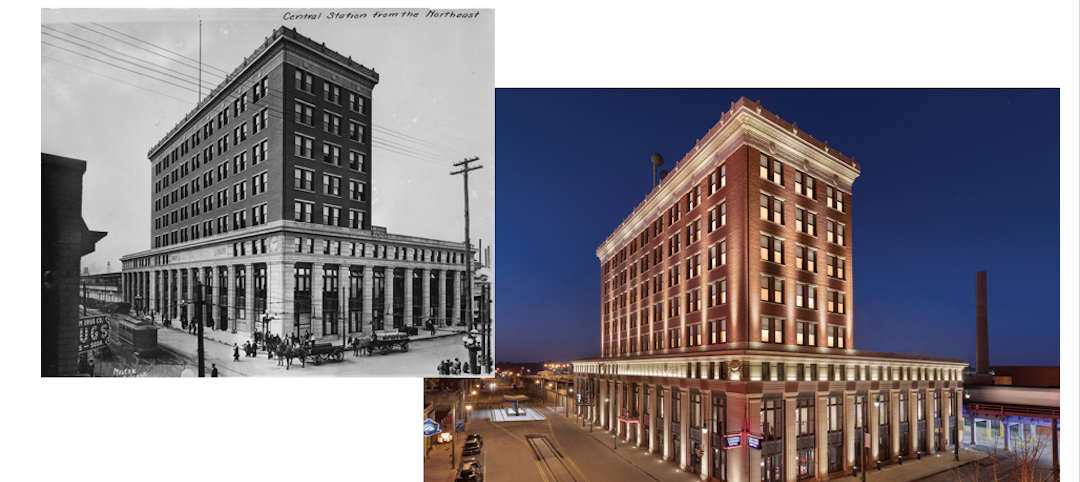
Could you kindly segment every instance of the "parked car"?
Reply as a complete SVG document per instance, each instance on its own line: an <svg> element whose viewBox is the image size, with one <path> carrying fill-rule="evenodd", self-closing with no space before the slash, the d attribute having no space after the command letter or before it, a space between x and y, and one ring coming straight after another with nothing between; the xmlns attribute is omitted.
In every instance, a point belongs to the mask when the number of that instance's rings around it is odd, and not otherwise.
<svg viewBox="0 0 1080 482"><path fill-rule="evenodd" d="M481 482L483 479L481 467L479 463L474 459L467 459L463 461L458 474L454 482Z"/></svg>
<svg viewBox="0 0 1080 482"><path fill-rule="evenodd" d="M474 433L467 436L466 443L467 444L474 441L478 443L481 447L483 446L482 437L479 433Z"/></svg>
<svg viewBox="0 0 1080 482"><path fill-rule="evenodd" d="M481 447L480 443L474 440L475 441L467 441L464 446L461 452L462 456L476 455L480 453Z"/></svg>

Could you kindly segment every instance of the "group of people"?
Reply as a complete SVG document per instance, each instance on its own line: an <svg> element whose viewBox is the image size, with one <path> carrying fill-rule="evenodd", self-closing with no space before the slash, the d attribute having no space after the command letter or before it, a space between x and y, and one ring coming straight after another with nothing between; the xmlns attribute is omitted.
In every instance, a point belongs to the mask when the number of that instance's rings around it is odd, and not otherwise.
<svg viewBox="0 0 1080 482"><path fill-rule="evenodd" d="M463 363L456 357L452 362L448 359L441 362L438 366L438 373L441 375L454 375L462 373L469 373L469 366L468 362Z"/></svg>

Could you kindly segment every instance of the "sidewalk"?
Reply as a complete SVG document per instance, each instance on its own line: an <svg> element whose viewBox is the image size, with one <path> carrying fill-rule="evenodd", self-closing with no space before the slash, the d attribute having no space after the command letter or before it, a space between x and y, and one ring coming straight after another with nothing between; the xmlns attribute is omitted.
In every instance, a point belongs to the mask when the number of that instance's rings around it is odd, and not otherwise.
<svg viewBox="0 0 1080 482"><path fill-rule="evenodd" d="M251 334L243 332L232 332L225 330L212 329L204 327L203 336L205 340L217 342L231 347L235 344L242 348L244 341L254 341ZM467 331L467 327L462 326L436 328L436 332L433 336L429 330L420 330L418 335L410 336L410 341L414 341L458 335ZM184 333L188 333L182 327L178 318L172 321L172 327L165 328L159 320L153 324L164 330L174 330ZM332 335L315 341L319 343L342 343L342 338L338 335ZM136 318L129 315L119 315L128 321L136 322ZM354 334L349 336L358 336Z"/></svg>
<svg viewBox="0 0 1080 482"><path fill-rule="evenodd" d="M452 482L456 476L456 470L451 468L451 443L436 444L428 454L424 461L424 482ZM456 461L460 465L460 455Z"/></svg>
<svg viewBox="0 0 1080 482"><path fill-rule="evenodd" d="M871 470L866 473L866 482L913 482L939 473L953 471L957 467L987 457L985 452L961 446L959 455L960 461L956 463L952 452L940 452L934 455L925 456L920 460L909 460L902 464L892 464L884 467L880 470ZM663 462L660 454L649 454L645 448L634 448L632 442L626 442L624 438L620 438L616 453L658 482L687 482L700 481L699 477L691 472L683 472L675 462ZM596 440L609 448L613 447L613 433L594 425L591 434ZM583 428L579 420L572 416L566 419L586 433L590 433L588 422ZM862 482L861 473L858 477L848 476L830 480L848 482ZM551 411L550 407L544 409Z"/></svg>

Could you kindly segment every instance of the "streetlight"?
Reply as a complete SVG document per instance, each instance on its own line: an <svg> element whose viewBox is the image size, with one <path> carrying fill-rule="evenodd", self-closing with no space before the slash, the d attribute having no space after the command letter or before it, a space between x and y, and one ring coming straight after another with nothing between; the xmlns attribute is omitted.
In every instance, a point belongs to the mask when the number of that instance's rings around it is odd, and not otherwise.
<svg viewBox="0 0 1080 482"><path fill-rule="evenodd" d="M198 371L198 377L205 377L204 358L204 350L203 325L201 317L202 291L203 285L196 283L194 287L196 296L195 300L189 302L186 298L182 298L178 304L184 306L191 304L195 304L195 313L192 321L197 324L197 349Z"/></svg>

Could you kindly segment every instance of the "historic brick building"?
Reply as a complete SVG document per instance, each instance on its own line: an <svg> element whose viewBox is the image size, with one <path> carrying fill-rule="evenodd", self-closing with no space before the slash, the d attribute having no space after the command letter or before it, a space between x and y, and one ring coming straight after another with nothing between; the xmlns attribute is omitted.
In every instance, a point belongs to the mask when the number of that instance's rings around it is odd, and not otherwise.
<svg viewBox="0 0 1080 482"><path fill-rule="evenodd" d="M372 98L379 76L375 71L283 26L273 34L148 153L152 168L151 249L123 257L124 299L170 318L193 318L196 283L204 287L205 313L220 329L283 334L312 332L316 338L338 338L371 331L423 325L428 319L443 324L465 319L465 244L391 234L383 227L371 226L371 183L378 164L371 157Z"/></svg>
<svg viewBox="0 0 1080 482"><path fill-rule="evenodd" d="M600 246L602 306L598 357L574 362L575 385L592 403L584 413L627 440L709 480L827 480L850 473L859 462L856 434L869 424L871 437L870 460L885 463L943 449L954 441L948 429L961 389L962 360L853 350L852 184L861 171L857 162L742 97ZM721 442L739 439L739 444L724 450ZM747 447L750 440L761 441L760 450Z"/></svg>

